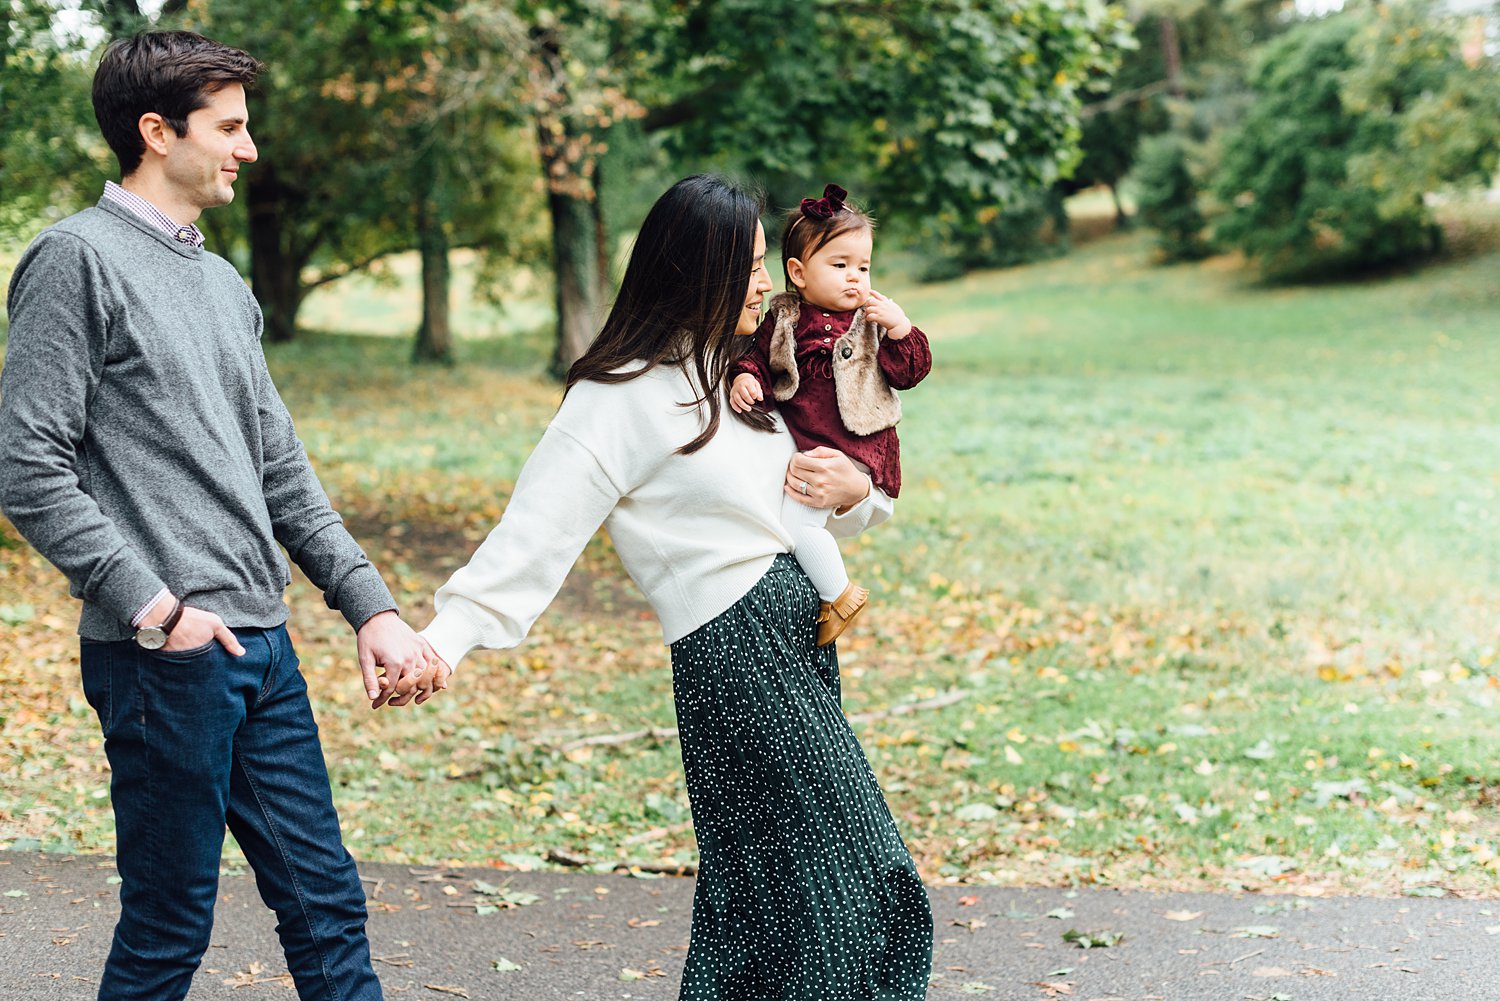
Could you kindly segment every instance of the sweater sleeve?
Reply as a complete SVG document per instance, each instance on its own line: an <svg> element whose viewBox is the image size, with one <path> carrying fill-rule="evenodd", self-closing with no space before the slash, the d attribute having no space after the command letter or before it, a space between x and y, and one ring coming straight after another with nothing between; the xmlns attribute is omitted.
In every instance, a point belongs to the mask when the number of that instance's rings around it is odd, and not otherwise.
<svg viewBox="0 0 1500 1001"><path fill-rule="evenodd" d="M869 493L865 499L842 514L834 513L830 514L826 527L830 534L838 538L850 538L885 521L893 514L894 502L889 496L872 482Z"/></svg>
<svg viewBox="0 0 1500 1001"><path fill-rule="evenodd" d="M93 250L73 235L50 231L40 236L17 265L8 298L9 328L4 367L0 377L0 508L25 538L68 577L74 593L105 608L126 624L166 585L85 490L79 472L89 406L104 371L110 321L104 273Z"/></svg>
<svg viewBox="0 0 1500 1001"><path fill-rule="evenodd" d="M589 449L554 422L524 465L499 526L493 529L466 565L455 573L435 594L436 616L422 634L453 669L474 648L504 649L517 646L553 599L587 542L620 500L622 492Z"/></svg>
<svg viewBox="0 0 1500 1001"><path fill-rule="evenodd" d="M877 355L877 361L890 386L898 390L905 390L913 387L930 373L932 362L929 340L922 331L913 325L911 332L904 338L897 340L887 336L882 339Z"/></svg>
<svg viewBox="0 0 1500 1001"><path fill-rule="evenodd" d="M258 339L261 321L259 309L252 303L258 342L252 348L256 360L257 406L263 445L262 490L275 537L310 580L324 594L326 605L339 611L356 631L373 615L398 607L377 570L346 528L340 515L334 510L311 465L291 417L271 379Z"/></svg>

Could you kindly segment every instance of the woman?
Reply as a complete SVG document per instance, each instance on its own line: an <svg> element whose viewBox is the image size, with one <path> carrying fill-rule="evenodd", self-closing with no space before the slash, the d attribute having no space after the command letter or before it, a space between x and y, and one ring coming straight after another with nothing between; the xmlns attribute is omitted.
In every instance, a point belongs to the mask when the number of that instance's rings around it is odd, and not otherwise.
<svg viewBox="0 0 1500 1001"><path fill-rule="evenodd" d="M770 288L757 200L717 177L695 175L674 185L653 207L637 238L619 295L597 341L569 372L563 405L524 468L500 525L437 594L438 615L423 633L445 665L455 666L473 647L509 648L523 639L598 526L605 524L625 567L654 607L669 645L684 767L700 855L690 946L680 996L683 1001L923 999L931 962L932 920L927 896L862 751L840 710L836 653L814 645L818 596L793 558L779 515L783 491L835 509L831 531L849 535L888 516L888 501L836 450L796 456L790 436L766 414L724 414L725 376L758 326L762 298Z"/></svg>

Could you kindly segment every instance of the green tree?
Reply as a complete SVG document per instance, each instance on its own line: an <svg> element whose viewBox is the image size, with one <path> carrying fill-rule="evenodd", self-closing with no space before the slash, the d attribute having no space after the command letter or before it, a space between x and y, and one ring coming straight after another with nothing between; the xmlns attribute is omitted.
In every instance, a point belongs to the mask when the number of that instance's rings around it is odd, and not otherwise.
<svg viewBox="0 0 1500 1001"><path fill-rule="evenodd" d="M1094 71L1111 65L1122 27L1118 13L1097 3L1030 0L1001 7L976 0L896 0L834 4L789 0L713 0L689 5L671 0L569 0L563 3L494 5L476 11L477 31L508 39L524 65L523 104L532 115L549 204L558 308L557 370L563 369L587 347L596 328L608 258L598 179L611 131L636 118L643 132L661 138L679 170L707 166L738 168L765 179L783 201L818 177L858 178L864 197L884 215L920 224L941 216L953 221L1011 204L1061 175L1075 160L1081 87ZM766 40L752 51L746 39Z"/></svg>
<svg viewBox="0 0 1500 1001"><path fill-rule="evenodd" d="M54 5L46 0L7 0L9 19L0 29L0 233L13 238L29 239L40 228L97 198L111 160L94 122L90 94L92 71L85 40L56 23Z"/></svg>
<svg viewBox="0 0 1500 1001"><path fill-rule="evenodd" d="M1206 255L1209 248L1202 236L1207 222L1198 207L1198 186L1190 170L1182 137L1174 134L1151 136L1143 142L1134 174L1140 214L1146 225L1157 232L1157 247L1166 261L1196 260Z"/></svg>
<svg viewBox="0 0 1500 1001"><path fill-rule="evenodd" d="M1465 47L1464 38L1484 23L1477 14L1468 19L1441 16L1430 3L1410 1L1378 6L1349 44L1355 65L1344 78L1342 100L1351 113L1368 118L1379 137L1350 160L1349 180L1377 192L1382 215L1397 216L1422 204L1427 195L1489 183L1500 163L1500 60L1492 47L1487 54L1482 43Z"/></svg>
<svg viewBox="0 0 1500 1001"><path fill-rule="evenodd" d="M423 320L413 349L417 359L451 360L452 342L447 317L449 248L479 246L497 258L524 254L526 229L512 224L523 189L514 179L527 165L516 154L516 137L483 101L469 99L467 38L455 31L458 0L303 0L202 0L165 8L162 25L196 30L248 50L268 67L250 96L251 128L263 156L246 174L236 206L205 215L204 227L218 251L245 262L272 341L292 339L301 305L311 290L370 267L388 256L417 248L423 261Z"/></svg>
<svg viewBox="0 0 1500 1001"><path fill-rule="evenodd" d="M1378 266L1432 254L1441 237L1424 198L1435 186L1482 178L1495 164L1494 66L1469 67L1458 56L1459 44L1454 25L1425 8L1392 8L1352 11L1300 26L1266 48L1255 74L1256 103L1229 140L1215 188L1230 208L1217 227L1218 238L1254 258L1269 277L1302 277ZM1438 143L1436 150L1397 146L1421 138L1435 121L1464 138Z"/></svg>

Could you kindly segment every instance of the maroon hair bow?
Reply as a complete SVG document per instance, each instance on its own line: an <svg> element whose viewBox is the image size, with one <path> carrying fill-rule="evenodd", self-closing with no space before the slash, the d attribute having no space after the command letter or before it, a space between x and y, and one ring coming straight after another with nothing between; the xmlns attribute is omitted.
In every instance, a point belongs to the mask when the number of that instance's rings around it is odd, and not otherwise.
<svg viewBox="0 0 1500 1001"><path fill-rule="evenodd" d="M805 198L801 201L800 208L802 214L807 217L821 220L830 218L835 214L843 210L848 193L845 189L834 184L827 184L825 189L823 197L818 199Z"/></svg>

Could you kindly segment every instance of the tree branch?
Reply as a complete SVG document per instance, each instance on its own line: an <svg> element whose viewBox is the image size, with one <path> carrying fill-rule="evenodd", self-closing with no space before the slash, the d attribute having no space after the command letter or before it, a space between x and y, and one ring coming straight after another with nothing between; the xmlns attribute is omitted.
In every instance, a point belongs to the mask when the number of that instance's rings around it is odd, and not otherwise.
<svg viewBox="0 0 1500 1001"><path fill-rule="evenodd" d="M1179 87L1180 85L1176 80L1164 79L1127 91L1112 95L1106 99L1083 106L1080 112L1080 118L1087 119L1099 114L1115 111L1127 105Z"/></svg>
<svg viewBox="0 0 1500 1001"><path fill-rule="evenodd" d="M312 280L303 282L303 288L308 291L366 269L380 259L400 253L409 248L387 248L350 262L321 271Z"/></svg>

